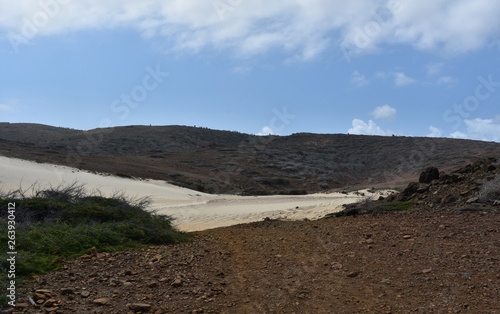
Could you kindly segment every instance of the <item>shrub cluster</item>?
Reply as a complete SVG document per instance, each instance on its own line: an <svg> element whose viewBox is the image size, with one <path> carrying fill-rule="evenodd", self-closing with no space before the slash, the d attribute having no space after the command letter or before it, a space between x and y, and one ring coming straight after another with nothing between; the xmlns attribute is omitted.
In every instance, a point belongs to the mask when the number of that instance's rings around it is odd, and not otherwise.
<svg viewBox="0 0 500 314"><path fill-rule="evenodd" d="M500 200L500 175L497 175L494 179L484 183L479 193L479 198L483 201L489 201Z"/></svg>
<svg viewBox="0 0 500 314"><path fill-rule="evenodd" d="M110 198L97 194L88 196L82 186L75 184L68 186L36 191L27 197L25 191L16 191L0 195L0 208L6 209L9 203L16 202L16 249L17 253L16 277L26 278L58 267L58 261L84 254L94 246L99 251L113 251L137 248L146 245L169 244L189 239L188 234L177 231L172 226L170 217L156 214L145 209L149 203L147 199L129 200L119 193ZM4 254L7 250L7 210L2 210L0 216L0 250L2 257L0 264L0 277L5 276L8 265Z"/></svg>

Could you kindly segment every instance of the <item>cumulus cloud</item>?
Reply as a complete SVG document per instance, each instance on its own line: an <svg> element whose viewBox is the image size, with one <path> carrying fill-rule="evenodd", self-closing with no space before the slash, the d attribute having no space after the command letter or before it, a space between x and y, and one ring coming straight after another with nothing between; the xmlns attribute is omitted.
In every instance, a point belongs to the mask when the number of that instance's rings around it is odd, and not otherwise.
<svg viewBox="0 0 500 314"><path fill-rule="evenodd" d="M355 71L352 76L351 81L354 85L361 87L366 85L369 83L365 76L361 74L357 71Z"/></svg>
<svg viewBox="0 0 500 314"><path fill-rule="evenodd" d="M407 76L405 73L401 72L395 72L394 75L394 82L395 86L401 87L413 84L417 81L416 80L412 78Z"/></svg>
<svg viewBox="0 0 500 314"><path fill-rule="evenodd" d="M477 119L467 120L464 121L467 127L468 137L475 139L487 141L496 141L496 142L500 141L500 122L496 121L492 119L487 119L475 118Z"/></svg>
<svg viewBox="0 0 500 314"><path fill-rule="evenodd" d="M467 134L464 133L459 131L456 131L450 134L450 135L452 138L463 139L467 138Z"/></svg>
<svg viewBox="0 0 500 314"><path fill-rule="evenodd" d="M270 126L264 126L260 132L255 135L261 136L276 135L276 134L272 129Z"/></svg>
<svg viewBox="0 0 500 314"><path fill-rule="evenodd" d="M352 128L348 129L348 133L353 134L374 135L387 135L391 133L389 131L385 131L378 126L374 121L370 120L369 120L367 124L365 121L358 119L354 119L352 122Z"/></svg>
<svg viewBox="0 0 500 314"><path fill-rule="evenodd" d="M437 127L431 126L429 128L430 133L426 136L429 137L441 137L443 135L443 131Z"/></svg>
<svg viewBox="0 0 500 314"><path fill-rule="evenodd" d="M386 104L385 105L377 107L376 108L372 113L372 116L376 119L394 119L396 115L397 111L396 109Z"/></svg>
<svg viewBox="0 0 500 314"><path fill-rule="evenodd" d="M135 28L149 38L168 38L169 49L198 51L203 48L231 49L244 56L264 53L272 49L280 49L288 54L291 59L306 60L314 58L333 45L336 49L367 53L387 44L404 44L422 50L461 53L480 48L497 41L500 28L500 2L495 0L451 0L417 1L381 0L368 1L352 0L347 2L338 0L277 0L273 1L171 0L98 0L74 1L60 0L46 1L30 0L18 1L0 0L0 34L5 35L28 35L29 39L35 36L49 35L90 29Z"/></svg>

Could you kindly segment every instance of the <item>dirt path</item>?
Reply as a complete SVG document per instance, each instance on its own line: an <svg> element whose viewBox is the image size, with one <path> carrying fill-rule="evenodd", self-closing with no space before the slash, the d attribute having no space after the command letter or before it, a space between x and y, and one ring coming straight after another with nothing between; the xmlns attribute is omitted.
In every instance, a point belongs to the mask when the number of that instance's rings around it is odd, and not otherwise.
<svg viewBox="0 0 500 314"><path fill-rule="evenodd" d="M471 212L414 210L409 212L392 213L296 222L269 221L199 232L193 242L171 246L154 247L146 250L85 257L69 262L59 271L43 275L40 282L32 285L27 293L35 298L37 289L45 289L40 293L57 301L51 306L29 307L23 312L44 313L52 309L58 313L127 313L134 303L144 304L144 311L160 313L410 313L497 313L500 306L500 275L498 265L500 258L500 212ZM98 299L105 299L104 305L95 304Z"/></svg>

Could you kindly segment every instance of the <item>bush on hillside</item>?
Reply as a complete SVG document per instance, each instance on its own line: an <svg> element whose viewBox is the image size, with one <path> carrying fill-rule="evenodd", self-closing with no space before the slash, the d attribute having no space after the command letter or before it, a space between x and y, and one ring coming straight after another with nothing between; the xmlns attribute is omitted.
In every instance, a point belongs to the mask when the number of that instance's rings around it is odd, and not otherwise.
<svg viewBox="0 0 500 314"><path fill-rule="evenodd" d="M497 175L494 179L484 183L479 193L479 198L483 201L489 201L500 200L500 175Z"/></svg>

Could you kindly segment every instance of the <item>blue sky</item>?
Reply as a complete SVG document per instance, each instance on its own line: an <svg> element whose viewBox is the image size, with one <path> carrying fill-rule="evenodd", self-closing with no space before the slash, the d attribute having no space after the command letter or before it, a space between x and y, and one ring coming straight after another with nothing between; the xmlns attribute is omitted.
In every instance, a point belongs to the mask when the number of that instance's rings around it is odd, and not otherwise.
<svg viewBox="0 0 500 314"><path fill-rule="evenodd" d="M304 0L272 1L252 0L100 0L74 1L70 0L0 1L0 121L38 123L82 129L122 125L192 125L257 134L289 134L299 132L456 137L500 142L500 2L493 0L437 0L429 1L381 0L370 1Z"/></svg>

